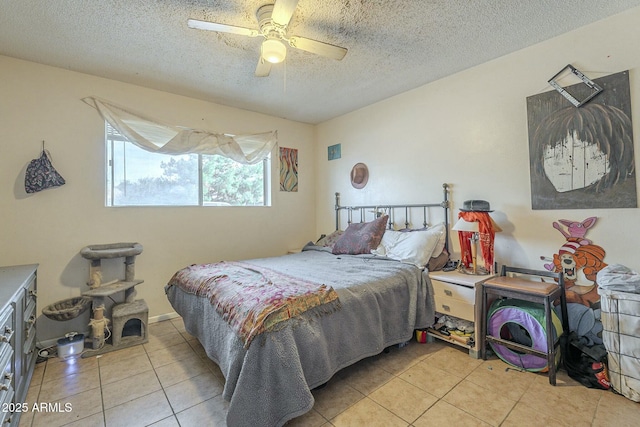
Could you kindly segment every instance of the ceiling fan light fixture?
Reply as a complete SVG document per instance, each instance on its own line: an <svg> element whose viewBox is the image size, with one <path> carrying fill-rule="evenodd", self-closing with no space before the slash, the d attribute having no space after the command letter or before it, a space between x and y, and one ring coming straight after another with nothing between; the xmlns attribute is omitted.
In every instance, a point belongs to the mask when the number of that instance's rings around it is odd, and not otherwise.
<svg viewBox="0 0 640 427"><path fill-rule="evenodd" d="M285 60L287 51L286 46L280 40L273 38L268 38L263 41L261 48L261 54L263 58L267 61L271 63L279 63Z"/></svg>

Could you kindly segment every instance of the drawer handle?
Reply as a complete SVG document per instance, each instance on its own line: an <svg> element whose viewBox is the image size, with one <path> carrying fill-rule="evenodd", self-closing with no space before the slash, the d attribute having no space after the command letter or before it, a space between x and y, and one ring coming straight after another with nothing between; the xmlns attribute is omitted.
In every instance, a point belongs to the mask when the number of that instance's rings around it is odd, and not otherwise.
<svg viewBox="0 0 640 427"><path fill-rule="evenodd" d="M35 315L31 315L26 322L29 326L33 325L36 321L36 319Z"/></svg>
<svg viewBox="0 0 640 427"><path fill-rule="evenodd" d="M447 305L442 305L442 307L445 311L449 312L450 311L450 307Z"/></svg>
<svg viewBox="0 0 640 427"><path fill-rule="evenodd" d="M14 332L10 327L6 327L5 329L5 333L2 335L0 335L0 342L9 342L13 336Z"/></svg>
<svg viewBox="0 0 640 427"><path fill-rule="evenodd" d="M14 374L13 373L5 372L4 377L6 381L7 379L10 383L13 378Z"/></svg>
<svg viewBox="0 0 640 427"><path fill-rule="evenodd" d="M453 294L450 290L444 290L445 295L450 296L454 295Z"/></svg>
<svg viewBox="0 0 640 427"><path fill-rule="evenodd" d="M36 298L37 298L37 292L35 290L31 290L30 292L29 290L29 296Z"/></svg>
<svg viewBox="0 0 640 427"><path fill-rule="evenodd" d="M5 384L1 384L3 385L0 385L0 389L1 391L5 391L9 389L9 385Z"/></svg>

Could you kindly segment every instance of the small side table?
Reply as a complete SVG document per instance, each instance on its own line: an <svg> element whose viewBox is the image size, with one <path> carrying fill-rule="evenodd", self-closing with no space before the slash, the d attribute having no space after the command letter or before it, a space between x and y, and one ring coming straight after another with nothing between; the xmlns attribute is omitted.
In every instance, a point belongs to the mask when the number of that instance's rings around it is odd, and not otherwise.
<svg viewBox="0 0 640 427"><path fill-rule="evenodd" d="M481 295L480 285L485 281L496 276L494 275L474 275L462 273L458 271L436 271L428 273L433 286L436 312L452 317L466 320L472 322L476 325L480 325ZM433 329L428 329L428 341L432 342L436 339L444 340L469 349L470 356L477 359L480 355L477 339L468 340L453 336L447 336Z"/></svg>

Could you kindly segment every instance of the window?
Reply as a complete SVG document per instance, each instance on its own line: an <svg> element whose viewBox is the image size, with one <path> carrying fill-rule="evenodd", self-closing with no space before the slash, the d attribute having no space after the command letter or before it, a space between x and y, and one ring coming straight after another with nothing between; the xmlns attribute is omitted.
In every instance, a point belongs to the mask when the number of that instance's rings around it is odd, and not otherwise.
<svg viewBox="0 0 640 427"><path fill-rule="evenodd" d="M244 165L222 156L193 154L171 155L147 152L131 143L106 122L106 149L107 153L106 206L268 206L270 202L270 163L268 158L254 165Z"/></svg>

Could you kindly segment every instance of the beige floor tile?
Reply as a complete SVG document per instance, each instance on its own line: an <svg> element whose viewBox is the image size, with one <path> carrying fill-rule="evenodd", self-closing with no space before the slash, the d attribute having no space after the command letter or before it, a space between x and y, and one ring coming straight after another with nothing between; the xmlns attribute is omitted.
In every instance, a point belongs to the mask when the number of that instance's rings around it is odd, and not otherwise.
<svg viewBox="0 0 640 427"><path fill-rule="evenodd" d="M100 365L100 375L102 386L109 384L152 369L152 366L148 356L145 354L143 355L134 356L123 360L117 361L110 363L105 366Z"/></svg>
<svg viewBox="0 0 640 427"><path fill-rule="evenodd" d="M321 414L313 409L301 416L293 419L287 422L286 425L288 427L322 427L330 424Z"/></svg>
<svg viewBox="0 0 640 427"><path fill-rule="evenodd" d="M103 393L103 400L104 408L108 409L157 391L162 388L156 374L152 369L138 374L133 375L118 381L106 384L102 387Z"/></svg>
<svg viewBox="0 0 640 427"><path fill-rule="evenodd" d="M183 321L182 318L178 318L180 319L172 319L172 323L175 328L187 341L192 340L197 340L197 338L187 332Z"/></svg>
<svg viewBox="0 0 640 427"><path fill-rule="evenodd" d="M635 427L640 416L640 405L613 392L589 389L570 379L564 371L559 372L557 387L549 386L547 375L516 371L496 358L485 361L473 360L463 349L441 342L418 344L413 341L404 348L392 347L390 351L364 360L338 373L324 388L313 391L315 406L309 413L288 422L288 426L328 427L343 426L408 425L423 427L438 425L522 427L546 425ZM54 358L37 365L26 399L30 406L34 403L56 403L49 400L64 395L58 402L61 409L66 402L72 405L71 412L26 412L21 418L20 427L45 426L88 427L152 425L156 427L225 426L228 404L221 396L224 379L219 367L207 357L201 345L186 333L181 318L154 324L151 345L140 345L94 357L69 362ZM103 386L85 390L93 384Z"/></svg>
<svg viewBox="0 0 640 427"><path fill-rule="evenodd" d="M593 424L594 427L603 427L613 425L617 427L636 426L640 423L640 403L632 401L621 395L617 394L612 391L601 391L602 395L598 403L596 413Z"/></svg>
<svg viewBox="0 0 640 427"><path fill-rule="evenodd" d="M377 403L409 423L413 422L438 400L437 397L399 378L394 378L368 396Z"/></svg>
<svg viewBox="0 0 640 427"><path fill-rule="evenodd" d="M467 380L463 380L444 397L443 400L475 417L495 426L499 425L507 416L516 403L516 401L510 399L497 392L486 389Z"/></svg>
<svg viewBox="0 0 640 427"><path fill-rule="evenodd" d="M576 421L570 423L554 418L552 414L533 409L522 402L518 402L501 425L501 427L528 427L551 426L564 426L569 427L588 426L591 424L585 421L581 422Z"/></svg>
<svg viewBox="0 0 640 427"><path fill-rule="evenodd" d="M188 341L194 341L199 342L197 337L194 336L185 331L181 332L180 333L185 340Z"/></svg>
<svg viewBox="0 0 640 427"><path fill-rule="evenodd" d="M531 385L523 395L520 401L538 412L547 414L560 422L569 423L592 423L602 391L585 387L568 377L565 371L560 371L557 377L557 386L549 385L547 375L534 375L534 380Z"/></svg>
<svg viewBox="0 0 640 427"><path fill-rule="evenodd" d="M187 339L187 342L189 345L198 356L202 358L207 358L208 360L208 356L204 348L201 344L197 339Z"/></svg>
<svg viewBox="0 0 640 427"><path fill-rule="evenodd" d="M31 427L33 420L34 416L33 412L29 410L29 411L21 413L20 412L20 417L18 425L18 427ZM33 403L29 403L29 409ZM14 413L14 417L16 416Z"/></svg>
<svg viewBox="0 0 640 427"><path fill-rule="evenodd" d="M422 352L427 356L428 356L448 347L454 346L454 345L438 339L434 339L434 342L420 343L415 342L415 345L422 349Z"/></svg>
<svg viewBox="0 0 640 427"><path fill-rule="evenodd" d="M98 367L98 361L93 357L91 358L75 358L64 361L58 358L54 358L47 360L42 380L42 382L46 382L66 376L75 374Z"/></svg>
<svg viewBox="0 0 640 427"><path fill-rule="evenodd" d="M193 377L207 373L211 373L206 363L200 358L197 356L194 355L156 368L155 371L163 387L168 387Z"/></svg>
<svg viewBox="0 0 640 427"><path fill-rule="evenodd" d="M149 358L152 364L155 368L187 358L194 357L198 357L192 348L187 342L183 341L182 343L169 347L152 350L151 351L147 350L149 354Z"/></svg>
<svg viewBox="0 0 640 427"><path fill-rule="evenodd" d="M451 426L460 427L487 427L491 425L479 419L441 400L440 400L428 410L412 424L415 427Z"/></svg>
<svg viewBox="0 0 640 427"><path fill-rule="evenodd" d="M213 427L226 427L226 417L228 410L228 403L220 395L176 414L176 416L181 426L191 426L198 427L202 426Z"/></svg>
<svg viewBox="0 0 640 427"><path fill-rule="evenodd" d="M330 420L331 424L336 427L357 427L361 426L374 427L395 427L393 426L403 427L408 426L408 423L370 399L365 397L353 405Z"/></svg>
<svg viewBox="0 0 640 427"><path fill-rule="evenodd" d="M381 368L369 359L365 359L351 366L344 369L337 374L343 380L348 382L350 386L366 395L384 385L394 377L391 373Z"/></svg>
<svg viewBox="0 0 640 427"><path fill-rule="evenodd" d="M174 412L180 412L190 407L203 402L221 394L223 390L223 386L212 372L208 371L202 374L168 387L164 387L165 392Z"/></svg>
<svg viewBox="0 0 640 427"><path fill-rule="evenodd" d="M388 352L383 352L371 359L372 363L394 375L397 375L419 362L426 357L426 354L417 354L411 351L403 351L407 348L398 348L395 346L389 349Z"/></svg>
<svg viewBox="0 0 640 427"><path fill-rule="evenodd" d="M41 385L42 384L35 384L31 383L28 389L27 393L25 397L25 402L32 404L38 401Z"/></svg>
<svg viewBox="0 0 640 427"><path fill-rule="evenodd" d="M55 380L47 381L42 383L38 397L38 401L51 402L56 401L66 397L74 395L81 392L100 387L99 368L94 368L85 370L79 373L63 376Z"/></svg>
<svg viewBox="0 0 640 427"><path fill-rule="evenodd" d="M470 357L467 350L457 346L451 345L445 347L429 356L427 360L431 366L441 369L449 373L460 377L464 377L476 369L484 361Z"/></svg>
<svg viewBox="0 0 640 427"><path fill-rule="evenodd" d="M315 401L314 409L327 419L331 419L366 396L349 385L347 381L343 381L334 377L324 388L314 390L313 394Z"/></svg>
<svg viewBox="0 0 640 427"><path fill-rule="evenodd" d="M46 364L47 363L43 362L36 365L32 377L30 384L31 385L39 385L42 381L44 374Z"/></svg>
<svg viewBox="0 0 640 427"><path fill-rule="evenodd" d="M88 417L95 414L101 413L103 409L102 407L101 392L99 388L95 388L90 390L73 395L56 402L48 402L40 400L39 403L51 403L55 405L57 402L57 407L50 408L47 410L43 410L34 414L33 427L55 427L65 425Z"/></svg>
<svg viewBox="0 0 640 427"><path fill-rule="evenodd" d="M65 425L64 427L105 427L104 416L103 412L101 412L90 416Z"/></svg>
<svg viewBox="0 0 640 427"><path fill-rule="evenodd" d="M433 354L450 345L442 341L438 340L431 343L419 343L413 340L412 339L407 346L399 350L403 351L407 351L416 355L419 360L423 360Z"/></svg>
<svg viewBox="0 0 640 427"><path fill-rule="evenodd" d="M202 358L201 360L204 362L209 369L218 379L223 385L225 384L226 380L218 364L208 358Z"/></svg>
<svg viewBox="0 0 640 427"><path fill-rule="evenodd" d="M174 327L179 331L177 332L186 332L186 331L183 319L180 316L179 318L171 319L170 321Z"/></svg>
<svg viewBox="0 0 640 427"><path fill-rule="evenodd" d="M485 361L466 377L466 379L482 387L499 393L510 399L515 401L519 400L534 380L535 376L531 373L510 368L508 365L499 359L495 359Z"/></svg>
<svg viewBox="0 0 640 427"><path fill-rule="evenodd" d="M400 378L440 398L444 396L460 382L462 378L444 371L436 367L431 366L429 357L399 375Z"/></svg>
<svg viewBox="0 0 640 427"><path fill-rule="evenodd" d="M157 350L170 347L179 344L185 343L185 340L181 333L176 330L172 332L161 336L149 335L149 339L147 343L143 345L146 351L150 354L154 351Z"/></svg>
<svg viewBox="0 0 640 427"><path fill-rule="evenodd" d="M152 323L148 325L148 332L149 336L160 337L165 335L174 333L179 332L171 321L163 321L159 322Z"/></svg>
<svg viewBox="0 0 640 427"><path fill-rule="evenodd" d="M112 427L129 427L146 426L164 419L172 415L172 411L163 391L161 390L130 401L121 405L105 410L105 417L107 426Z"/></svg>
<svg viewBox="0 0 640 427"><path fill-rule="evenodd" d="M118 362L137 356L146 355L146 351L142 345L138 345L106 353L101 355L95 356L98 360L101 367L113 363Z"/></svg>
<svg viewBox="0 0 640 427"><path fill-rule="evenodd" d="M173 415L169 417L152 424L148 427L180 427L180 426L175 415ZM188 426L184 426L182 427L186 427Z"/></svg>

